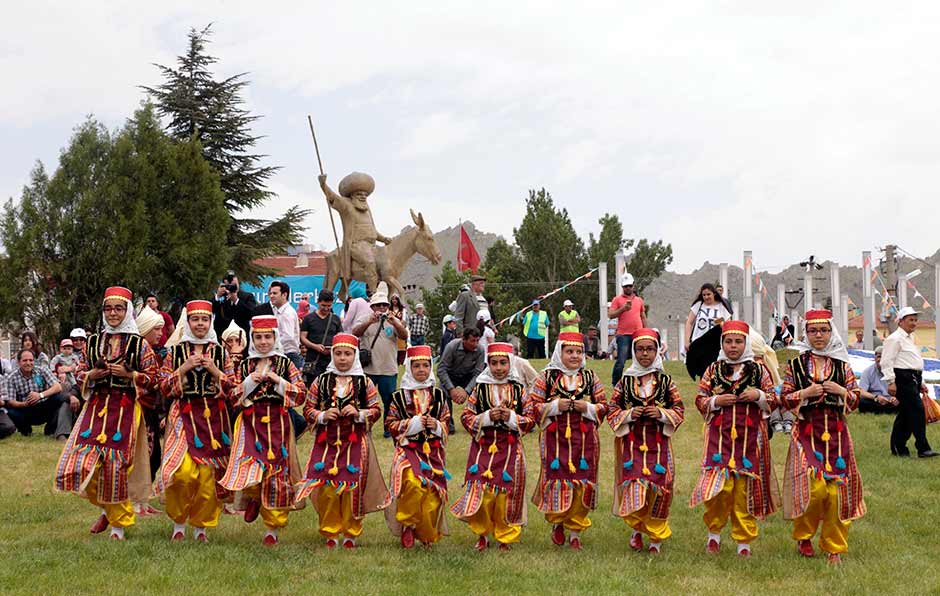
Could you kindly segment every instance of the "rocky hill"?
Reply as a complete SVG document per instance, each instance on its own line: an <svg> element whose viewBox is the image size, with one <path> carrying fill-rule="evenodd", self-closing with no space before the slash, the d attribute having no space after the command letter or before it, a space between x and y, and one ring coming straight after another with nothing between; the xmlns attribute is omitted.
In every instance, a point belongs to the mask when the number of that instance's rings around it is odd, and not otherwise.
<svg viewBox="0 0 940 596"><path fill-rule="evenodd" d="M460 232L459 226L453 226L434 233L434 237L442 256L442 262L435 266L422 256L416 255L410 260L402 275L401 284L410 292L412 288L418 288L425 287L432 288L436 285L435 278L440 272L444 264L449 261L455 265ZM480 256L481 261L485 259L486 253L490 246L495 243L500 236L478 230L472 221L464 221L463 226ZM433 231L433 222L429 222ZM407 226L403 231L411 229Z"/></svg>

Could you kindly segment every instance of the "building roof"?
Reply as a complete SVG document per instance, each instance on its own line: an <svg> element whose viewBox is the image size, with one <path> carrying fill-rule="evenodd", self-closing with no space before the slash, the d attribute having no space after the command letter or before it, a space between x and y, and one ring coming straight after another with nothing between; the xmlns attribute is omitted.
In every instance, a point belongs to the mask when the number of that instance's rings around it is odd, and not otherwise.
<svg viewBox="0 0 940 596"><path fill-rule="evenodd" d="M287 255L279 255L257 260L256 263L276 270L278 275L284 276L291 275L326 275L326 253L322 251L314 251L307 253L301 253L295 256Z"/></svg>

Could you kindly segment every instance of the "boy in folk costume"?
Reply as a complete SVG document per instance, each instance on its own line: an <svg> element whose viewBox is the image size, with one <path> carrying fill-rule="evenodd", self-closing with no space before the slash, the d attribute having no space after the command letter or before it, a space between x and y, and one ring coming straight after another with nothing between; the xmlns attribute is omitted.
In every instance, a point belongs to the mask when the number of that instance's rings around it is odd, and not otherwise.
<svg viewBox="0 0 940 596"><path fill-rule="evenodd" d="M393 394L384 424L395 442L395 453L391 469L390 507L386 508L386 520L392 532L400 537L402 548L413 548L416 538L429 547L447 533L444 505L447 501L447 483L451 476L447 470L445 449L448 423L451 417L444 391L436 386L432 370L432 355L430 345L408 347L404 371L400 389Z"/></svg>
<svg viewBox="0 0 940 596"><path fill-rule="evenodd" d="M91 529L92 533L99 533L111 526L111 539L124 540L124 528L133 524L135 517L131 498L137 500L135 487L143 487L149 492L150 475L146 437L141 408L153 408L153 393L158 377L157 360L149 344L140 336L133 316L132 293L124 287L112 287L105 291L103 303L103 332L90 336L87 346L87 360L80 365L76 380L86 401L66 444L58 464L55 482L55 490L75 492L102 509L102 513Z"/></svg>
<svg viewBox="0 0 940 596"><path fill-rule="evenodd" d="M511 362L513 350L511 344L499 342L487 345L487 367L477 378L477 382L461 416L461 423L472 437L465 476L466 493L450 508L453 514L467 523L478 538L476 549L483 552L489 545L488 535L493 534L501 550L508 550L521 537L522 526L526 523L525 480L526 469L521 437L534 427L535 422L524 413L524 387L513 375Z"/></svg>
<svg viewBox="0 0 940 596"><path fill-rule="evenodd" d="M319 517L319 532L326 540L326 548L335 549L339 537L343 536L343 548L356 548L355 539L361 535L363 515L380 509L387 500L387 491L375 454L370 429L382 414L377 388L363 371L359 358L359 339L348 333L335 334L331 351L331 361L325 372L317 377L308 390L303 410L308 423L315 426L315 439L304 477L296 490L296 501L299 505L307 496L311 497Z"/></svg>
<svg viewBox="0 0 940 596"><path fill-rule="evenodd" d="M212 305L209 301L193 300L186 305L187 316L181 323L181 337L179 343L170 348L162 369L161 390L165 399L171 401L166 426L166 449L154 491L164 499L166 512L174 523L171 540L184 540L187 522L195 528L194 535L197 541L207 541L206 528L217 527L223 501L227 496L218 483L228 464L232 432L228 409L232 370L223 348L219 345L212 322Z"/></svg>
<svg viewBox="0 0 940 596"><path fill-rule="evenodd" d="M540 455L541 465L539 481L532 498L533 502L553 526L551 536L553 543L561 547L568 540L572 549L581 550L580 534L592 525L588 514L597 506L597 473L599 454L598 427L606 412L604 387L594 372L584 368L583 335L577 332L560 333L549 364L537 378L527 400L525 415L540 425Z"/></svg>
<svg viewBox="0 0 940 596"><path fill-rule="evenodd" d="M755 363L749 340L749 326L741 321L728 321L722 324L722 347L717 361L708 366L699 384L696 405L705 419L705 443L700 475L692 494L690 507L705 502L704 520L708 528L707 552L716 553L720 551L721 530L731 518L731 537L737 542L737 551L740 556L751 557L750 543L758 537L757 519L762 519L776 510L778 501L778 488L771 460L766 420L776 406L776 397L770 375L765 366Z"/></svg>
<svg viewBox="0 0 940 596"><path fill-rule="evenodd" d="M669 375L665 374L660 349L660 335L655 329L641 328L633 336L632 345L634 361L614 388L609 407L608 421L615 435L615 456L613 513L633 528L629 546L634 550L643 550L643 533L650 537L649 553L659 554L662 542L672 536L668 515L673 496L675 469L671 437L684 420L684 407L677 387Z"/></svg>
<svg viewBox="0 0 940 596"><path fill-rule="evenodd" d="M830 563L841 563L841 553L847 552L847 534L851 521L861 518L866 512L860 475L856 465L852 440L846 424L846 414L856 409L860 392L850 365L845 344L831 323L832 314L825 310L814 310L806 312L804 328L807 345L800 346L800 355L788 364L781 395L784 406L796 413L798 421L791 436L784 483L784 518L793 520L793 536L800 554L807 557L815 556L812 540L821 522L820 548L827 554Z"/></svg>
<svg viewBox="0 0 940 596"><path fill-rule="evenodd" d="M248 357L234 370L232 398L242 409L235 422L232 448L226 472L220 482L221 486L230 491L242 491L247 502L244 521L252 523L260 513L267 530L263 538L264 546L274 546L278 543L277 530L287 525L289 511L294 507L294 483L299 479L300 471L288 409L297 406L303 397L305 389L301 373L282 352L277 333L277 320L273 315L252 317Z"/></svg>

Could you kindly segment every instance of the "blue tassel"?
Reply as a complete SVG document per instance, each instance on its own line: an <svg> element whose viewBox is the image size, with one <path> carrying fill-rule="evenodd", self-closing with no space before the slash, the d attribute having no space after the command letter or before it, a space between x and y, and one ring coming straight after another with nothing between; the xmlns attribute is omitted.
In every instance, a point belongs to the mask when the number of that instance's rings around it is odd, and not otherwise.
<svg viewBox="0 0 940 596"><path fill-rule="evenodd" d="M446 480L451 480L452 478L452 476L450 472L445 468L443 470L443 475Z"/></svg>
<svg viewBox="0 0 940 596"><path fill-rule="evenodd" d="M429 471L431 470L431 466L422 460L420 463L420 469L423 471Z"/></svg>
<svg viewBox="0 0 940 596"><path fill-rule="evenodd" d="M194 444L197 449L201 449L204 445L200 438L196 435L194 438Z"/></svg>
<svg viewBox="0 0 940 596"><path fill-rule="evenodd" d="M255 443L255 447L258 452L261 452L262 450L262 446L260 441L256 439ZM197 442L197 447L199 446ZM197 440L198 442L198 437Z"/></svg>
<svg viewBox="0 0 940 596"><path fill-rule="evenodd" d="M476 474L478 471L478 466L475 462L475 464L471 465L468 470L468 473L472 474Z"/></svg>
<svg viewBox="0 0 940 596"><path fill-rule="evenodd" d="M284 458L287 458L288 456L288 452L286 446L284 446L282 445L281 449L281 453Z"/></svg>
<svg viewBox="0 0 940 596"><path fill-rule="evenodd" d="M751 469L753 466L752 462L746 457L742 457L742 462L743 466L747 469Z"/></svg>
<svg viewBox="0 0 940 596"><path fill-rule="evenodd" d="M837 458L835 466L839 469L842 470L846 469L846 463L844 459L841 456Z"/></svg>
<svg viewBox="0 0 940 596"><path fill-rule="evenodd" d="M116 431L112 436L112 440L115 442L121 441L122 437L122 433L120 431Z"/></svg>
<svg viewBox="0 0 940 596"><path fill-rule="evenodd" d="M510 482L512 481L512 477L508 472L504 470L502 474L502 478L504 482Z"/></svg>
<svg viewBox="0 0 940 596"><path fill-rule="evenodd" d="M231 443L230 437L223 431L221 435L222 440L225 445L230 445Z"/></svg>
<svg viewBox="0 0 940 596"><path fill-rule="evenodd" d="M350 473L355 474L359 472L359 468L352 464L347 464L347 469Z"/></svg>
<svg viewBox="0 0 940 596"><path fill-rule="evenodd" d="M814 451L814 455L818 461L822 462L823 461L823 457L822 453L818 451Z"/></svg>
<svg viewBox="0 0 940 596"><path fill-rule="evenodd" d="M551 470L556 470L560 469L560 462L558 458L555 458L550 465Z"/></svg>
<svg viewBox="0 0 940 596"><path fill-rule="evenodd" d="M322 462L316 462L313 468L317 471L321 471L323 470L325 466L324 462L320 461Z"/></svg>
<svg viewBox="0 0 940 596"><path fill-rule="evenodd" d="M655 473L661 475L666 473L665 467L661 465L663 464L656 464L654 468Z"/></svg>
<svg viewBox="0 0 940 596"><path fill-rule="evenodd" d="M87 430L79 434L83 438L89 438L91 434L91 428L88 428Z"/></svg>
<svg viewBox="0 0 940 596"><path fill-rule="evenodd" d="M716 463L720 463L722 458L720 453L717 453L712 456L712 461Z"/></svg>
<svg viewBox="0 0 940 596"><path fill-rule="evenodd" d="M580 458L579 468L582 470L588 470L588 464L585 458Z"/></svg>
<svg viewBox="0 0 940 596"><path fill-rule="evenodd" d="M420 481L422 486L426 486L428 482L427 478L423 477L420 477Z"/></svg>
<svg viewBox="0 0 940 596"><path fill-rule="evenodd" d="M629 460L623 464L623 468L628 470L633 468L633 460Z"/></svg>

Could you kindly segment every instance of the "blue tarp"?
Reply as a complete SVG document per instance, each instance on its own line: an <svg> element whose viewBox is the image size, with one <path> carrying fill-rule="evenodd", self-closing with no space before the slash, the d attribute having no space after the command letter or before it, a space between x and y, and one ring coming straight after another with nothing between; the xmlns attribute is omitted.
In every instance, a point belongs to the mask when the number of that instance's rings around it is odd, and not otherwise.
<svg viewBox="0 0 940 596"><path fill-rule="evenodd" d="M263 277L260 284L256 286L245 283L241 284L242 290L253 294L259 305L268 301L267 288L272 281L279 280L288 284L290 288L290 295L289 302L296 309L304 294L309 294L310 303L315 308L316 298L321 290L326 277L322 275L289 275L277 277ZM343 302L335 301L333 311L339 315L343 310ZM365 288L364 282L352 281L351 288ZM337 282L334 291L334 295L338 295L341 282Z"/></svg>

